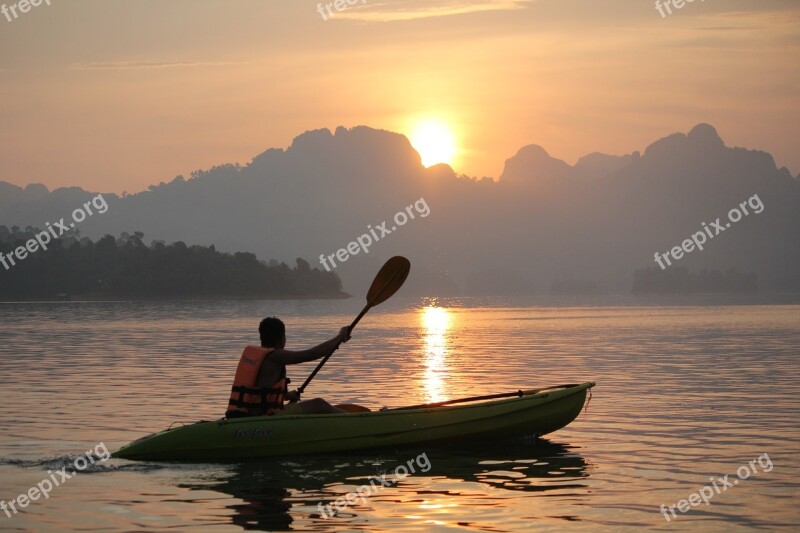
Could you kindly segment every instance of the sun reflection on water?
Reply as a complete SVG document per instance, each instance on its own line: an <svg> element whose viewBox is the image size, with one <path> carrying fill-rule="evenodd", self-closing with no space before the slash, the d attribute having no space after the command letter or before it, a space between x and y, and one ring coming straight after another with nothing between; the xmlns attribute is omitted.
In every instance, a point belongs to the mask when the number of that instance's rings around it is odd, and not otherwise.
<svg viewBox="0 0 800 533"><path fill-rule="evenodd" d="M445 308L429 306L421 310L421 319L424 336L424 360L425 370L422 385L425 402L439 402L447 399L444 380L448 371L446 357L448 353L448 335L452 322L451 313Z"/></svg>

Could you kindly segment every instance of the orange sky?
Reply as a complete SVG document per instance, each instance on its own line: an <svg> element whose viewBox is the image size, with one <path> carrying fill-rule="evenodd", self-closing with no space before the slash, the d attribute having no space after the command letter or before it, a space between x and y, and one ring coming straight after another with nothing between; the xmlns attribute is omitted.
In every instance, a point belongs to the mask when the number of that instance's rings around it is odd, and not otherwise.
<svg viewBox="0 0 800 533"><path fill-rule="evenodd" d="M662 19L651 2L576 0L385 0L361 3L325 22L316 10L317 2L301 0L189 0L155 1L88 0L71 2L53 0L10 21L0 15L0 179L21 185L38 181L52 187L76 185L97 191L134 192L193 170L231 162L245 163L268 147L287 147L295 136L311 128L364 125L410 134L417 122L434 117L451 127L459 148L452 165L458 173L498 177L504 161L524 145L535 142L569 163L592 151L620 154L641 149L656 138L709 121L729 144L770 151L779 165L800 174L800 104L799 3L787 0L694 2Z"/></svg>

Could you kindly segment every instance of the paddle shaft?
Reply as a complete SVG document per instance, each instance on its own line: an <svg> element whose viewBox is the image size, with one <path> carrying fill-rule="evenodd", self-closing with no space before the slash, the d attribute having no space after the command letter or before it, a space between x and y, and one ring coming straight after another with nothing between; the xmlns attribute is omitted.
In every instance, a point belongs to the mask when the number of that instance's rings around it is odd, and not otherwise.
<svg viewBox="0 0 800 533"><path fill-rule="evenodd" d="M522 397L523 395L538 392L536 391L525 391L520 390L510 393L504 393L489 395L471 397L433 403L415 405L404 407L389 409L387 410L400 410L413 409L432 408L466 402L516 397Z"/></svg>
<svg viewBox="0 0 800 533"><path fill-rule="evenodd" d="M339 341L330 353L325 356L301 386L297 390L298 394L301 394L328 360L339 347L343 341ZM351 332L372 306L368 303L362 310L349 327L349 332Z"/></svg>
<svg viewBox="0 0 800 533"><path fill-rule="evenodd" d="M455 404L475 401L497 399L513 397L520 397L527 395L535 394L544 391L578 386L575 384L566 384L552 387L548 387L543 389L529 390L524 391L520 390L510 393L503 393L491 395L479 396L457 399L446 401L426 404L422 404L405 407L389 409L387 410L397 410L412 409L431 408Z"/></svg>

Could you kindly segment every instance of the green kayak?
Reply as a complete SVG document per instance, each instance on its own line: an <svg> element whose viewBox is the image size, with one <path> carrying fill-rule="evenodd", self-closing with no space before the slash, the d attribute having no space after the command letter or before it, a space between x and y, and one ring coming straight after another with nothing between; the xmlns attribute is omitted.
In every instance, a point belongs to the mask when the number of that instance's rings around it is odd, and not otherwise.
<svg viewBox="0 0 800 533"><path fill-rule="evenodd" d="M450 441L509 438L550 433L566 426L578 416L584 404L587 392L596 383L589 382L495 396L513 396L512 398L466 403L470 399L442 402L450 405L433 404L396 409L341 414L265 416L202 421L148 435L122 447L112 456L124 459L170 461L225 461L278 456L340 452L389 447L436 444Z"/></svg>

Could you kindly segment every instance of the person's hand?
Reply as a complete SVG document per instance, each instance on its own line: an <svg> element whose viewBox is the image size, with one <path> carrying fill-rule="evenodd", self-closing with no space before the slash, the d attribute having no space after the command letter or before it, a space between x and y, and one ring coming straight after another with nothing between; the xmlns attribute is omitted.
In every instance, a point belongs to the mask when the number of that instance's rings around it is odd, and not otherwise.
<svg viewBox="0 0 800 533"><path fill-rule="evenodd" d="M291 403L294 403L299 401L300 400L300 396L299 391L296 390L292 391L288 391L285 396L285 399Z"/></svg>
<svg viewBox="0 0 800 533"><path fill-rule="evenodd" d="M351 338L349 325L344 327L342 327L339 333L339 339L340 337L342 343L346 343Z"/></svg>

